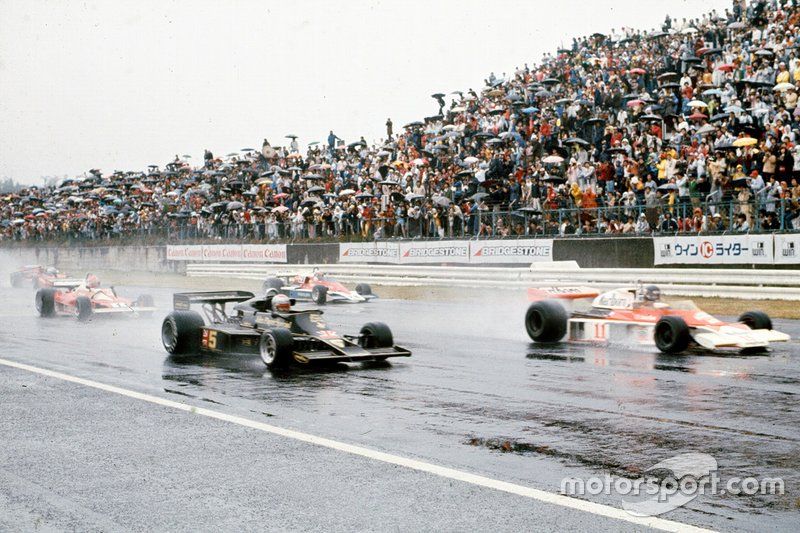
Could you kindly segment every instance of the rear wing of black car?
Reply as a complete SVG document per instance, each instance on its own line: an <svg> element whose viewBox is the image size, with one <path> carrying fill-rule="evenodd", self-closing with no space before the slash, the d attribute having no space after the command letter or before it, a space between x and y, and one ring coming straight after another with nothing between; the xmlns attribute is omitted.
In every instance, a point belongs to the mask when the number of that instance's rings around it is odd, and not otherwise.
<svg viewBox="0 0 800 533"><path fill-rule="evenodd" d="M255 297L254 293L246 291L210 291L206 292L186 292L173 294L173 308L176 310L189 310L192 304L223 304L229 302L242 302L251 299Z"/></svg>

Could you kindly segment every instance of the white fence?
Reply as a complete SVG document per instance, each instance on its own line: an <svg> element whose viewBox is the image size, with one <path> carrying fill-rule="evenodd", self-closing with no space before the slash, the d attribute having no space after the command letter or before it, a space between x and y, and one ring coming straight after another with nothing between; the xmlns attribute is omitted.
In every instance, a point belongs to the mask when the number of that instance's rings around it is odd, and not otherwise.
<svg viewBox="0 0 800 533"><path fill-rule="evenodd" d="M536 264L524 268L413 266L341 264L313 265L289 265L193 263L187 265L187 276L263 280L270 276L301 273L317 268L344 282L364 282L376 285L409 286L468 287L503 289L570 284L588 285L599 288L624 286L637 283L658 284L666 295L682 296L721 297L748 299L769 299L800 300L800 270L713 269L579 269L573 262Z"/></svg>

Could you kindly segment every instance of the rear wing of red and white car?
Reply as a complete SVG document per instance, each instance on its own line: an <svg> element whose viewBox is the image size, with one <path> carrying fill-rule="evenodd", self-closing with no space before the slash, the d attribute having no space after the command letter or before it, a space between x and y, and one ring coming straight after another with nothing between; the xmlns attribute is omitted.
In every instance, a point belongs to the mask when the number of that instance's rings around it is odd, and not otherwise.
<svg viewBox="0 0 800 533"><path fill-rule="evenodd" d="M528 289L528 299L533 302L537 301L554 299L563 300L592 300L600 294L599 290L593 288L582 286L563 286L559 287L553 286L551 287L534 287Z"/></svg>

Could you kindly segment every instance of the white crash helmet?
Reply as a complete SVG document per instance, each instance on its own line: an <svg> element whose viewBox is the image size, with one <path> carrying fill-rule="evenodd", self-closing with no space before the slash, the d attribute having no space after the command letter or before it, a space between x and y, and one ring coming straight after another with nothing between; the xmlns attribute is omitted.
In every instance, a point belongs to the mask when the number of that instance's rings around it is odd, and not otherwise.
<svg viewBox="0 0 800 533"><path fill-rule="evenodd" d="M291 307L291 301L288 296L282 294L278 294L272 298L271 305L273 312L286 312L290 311Z"/></svg>

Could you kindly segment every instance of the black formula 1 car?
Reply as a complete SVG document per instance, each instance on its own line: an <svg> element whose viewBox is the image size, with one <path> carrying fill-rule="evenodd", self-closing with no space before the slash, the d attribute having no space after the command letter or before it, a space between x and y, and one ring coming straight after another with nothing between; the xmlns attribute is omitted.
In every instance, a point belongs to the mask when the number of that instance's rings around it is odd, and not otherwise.
<svg viewBox="0 0 800 533"><path fill-rule="evenodd" d="M361 329L359 335L341 335L329 329L322 318L322 311L318 309L299 310L291 308L280 311L273 310L272 298L287 298L272 292L258 298L252 292L238 291L177 293L173 295L173 310L164 320L162 326L162 342L167 352L174 355L203 353L208 354L258 354L269 369L278 369L294 364L304 365L317 363L382 361L390 357L408 357L412 352L394 344L392 333L388 326L380 322L367 323ZM194 304L200 304L205 317L190 308ZM229 313L225 306L233 302Z"/></svg>

